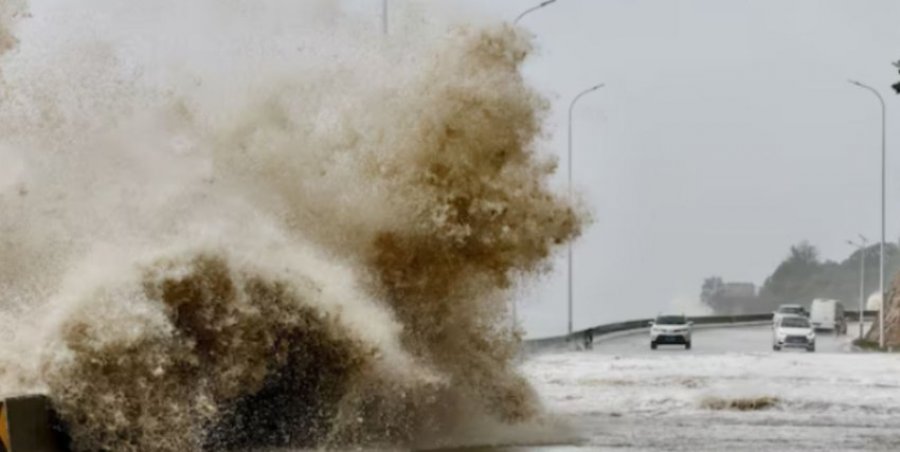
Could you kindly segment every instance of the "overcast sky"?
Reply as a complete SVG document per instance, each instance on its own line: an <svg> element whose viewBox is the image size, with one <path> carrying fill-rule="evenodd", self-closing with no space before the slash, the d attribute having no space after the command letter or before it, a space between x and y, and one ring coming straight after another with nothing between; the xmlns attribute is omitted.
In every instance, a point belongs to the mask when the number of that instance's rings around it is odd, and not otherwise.
<svg viewBox="0 0 900 452"><path fill-rule="evenodd" d="M845 241L862 233L875 240L880 233L880 109L874 95L846 82L850 77L878 87L888 104L888 240L897 240L900 220L900 173L899 136L892 113L899 100L889 86L900 78L890 63L900 58L900 1L885 1L561 0L524 18L520 24L534 34L539 50L524 67L527 78L553 101L548 148L565 161L567 107L573 95L594 83L605 82L607 87L582 99L575 110L575 180L597 220L575 246L575 327L646 316L695 304L703 277L714 275L761 284L796 241L809 240L829 259L843 259L852 251ZM522 299L524 324L530 336L542 336L565 331L565 261L560 259L555 273ZM518 0L464 0L465 16L507 21L537 2Z"/></svg>
<svg viewBox="0 0 900 452"><path fill-rule="evenodd" d="M596 219L575 245L575 328L687 309L698 304L700 285L707 275L761 284L787 253L790 245L807 239L821 250L823 258L841 260L852 251L845 241L862 233L875 241L880 232L880 108L874 95L846 82L851 77L878 87L888 103L889 125L900 121L891 84L900 79L890 63L900 58L900 0L853 0L561 0L526 17L520 24L533 34L538 51L525 63L524 76L552 102L547 141L539 145L547 152L558 153L565 169L567 109L574 94L601 81L606 87L583 98L575 111L575 185ZM441 28L452 22L482 24L509 21L539 0L390 0L392 34L402 35L405 21ZM560 334L566 329L565 259L561 252L554 272L519 296L523 323L530 337ZM888 131L888 240L900 238L900 135L892 125ZM372 32L379 26L382 0L315 0L326 11L345 11L353 24L372 22ZM560 172L555 183L563 191L565 174Z"/></svg>

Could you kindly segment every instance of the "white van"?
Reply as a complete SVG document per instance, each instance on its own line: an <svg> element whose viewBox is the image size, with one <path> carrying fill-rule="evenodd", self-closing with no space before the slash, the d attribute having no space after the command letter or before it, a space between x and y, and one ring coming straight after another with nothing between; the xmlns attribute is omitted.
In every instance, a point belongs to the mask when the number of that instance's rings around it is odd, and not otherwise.
<svg viewBox="0 0 900 452"><path fill-rule="evenodd" d="M847 331L847 326L844 314L844 308L841 302L836 300L824 299L814 299L811 306L809 320L815 330L832 330L839 334L845 334Z"/></svg>

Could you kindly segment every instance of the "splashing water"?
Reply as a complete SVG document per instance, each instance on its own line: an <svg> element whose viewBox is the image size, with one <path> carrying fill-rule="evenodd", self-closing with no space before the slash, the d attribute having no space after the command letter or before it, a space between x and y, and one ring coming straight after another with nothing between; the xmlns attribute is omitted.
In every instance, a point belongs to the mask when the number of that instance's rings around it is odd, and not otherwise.
<svg viewBox="0 0 900 452"><path fill-rule="evenodd" d="M0 351L0 388L7 393L42 391L51 395L79 450L172 451L266 447L434 446L463 444L473 425L515 424L533 420L540 410L527 382L514 370L516 339L502 323L514 279L540 270L553 248L578 234L580 217L545 185L555 166L533 153L546 103L522 81L518 67L531 48L512 28L460 29L446 35L402 43L360 43L360 37L335 39L325 50L298 51L278 2L249 12L250 2L198 2L194 7L222 25L197 40L223 46L142 51L141 23L81 36L63 25L49 38L47 30L76 13L50 1L52 8L33 3L34 18L20 23L19 48L3 57L0 109L0 293L9 346ZM0 3L0 48L9 50L15 41L8 31L25 6ZM242 42L218 43L215 32L236 35L253 30ZM137 17L116 11L113 3L99 2L116 21ZM175 2L161 2L148 11L175 11Z"/></svg>
<svg viewBox="0 0 900 452"><path fill-rule="evenodd" d="M0 3L0 55L1 55L15 46L17 42L12 32L15 21L25 14L27 5L25 0L5 0Z"/></svg>

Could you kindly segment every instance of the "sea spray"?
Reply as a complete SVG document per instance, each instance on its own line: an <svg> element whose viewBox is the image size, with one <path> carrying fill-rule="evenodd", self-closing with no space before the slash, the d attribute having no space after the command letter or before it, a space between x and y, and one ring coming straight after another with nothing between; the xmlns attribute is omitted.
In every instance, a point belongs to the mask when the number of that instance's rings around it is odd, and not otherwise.
<svg viewBox="0 0 900 452"><path fill-rule="evenodd" d="M13 28L16 22L24 16L27 12L27 4L26 0L3 0L0 4L0 56L11 49L16 45L17 40L13 32Z"/></svg>
<svg viewBox="0 0 900 452"><path fill-rule="evenodd" d="M289 53L218 53L234 71L143 66L118 50L129 46L101 36L57 41L41 53L24 36L9 66L0 109L3 157L18 164L0 183L2 321L11 327L9 347L0 352L0 383L5 391L47 391L67 424L77 450L166 451L267 447L432 446L468 444L466 426L529 423L540 411L530 386L513 368L517 342L503 321L514 281L539 271L554 248L578 234L581 221L569 205L545 186L555 164L533 151L547 104L520 78L519 67L531 47L513 28L460 29L410 46L405 57L365 43L368 53L310 62ZM253 40L286 50L284 36L261 29ZM279 1L254 16L256 21L277 20ZM30 56L60 52L52 70ZM212 2L198 2L217 14L238 14Z"/></svg>

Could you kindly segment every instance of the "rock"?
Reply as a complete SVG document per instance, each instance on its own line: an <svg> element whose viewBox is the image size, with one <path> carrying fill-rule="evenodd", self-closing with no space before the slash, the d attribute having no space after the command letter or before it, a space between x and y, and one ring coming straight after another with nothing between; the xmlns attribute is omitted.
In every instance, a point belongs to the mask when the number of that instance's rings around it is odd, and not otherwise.
<svg viewBox="0 0 900 452"><path fill-rule="evenodd" d="M888 347L900 347L900 272L894 278L892 284L888 289L885 316L885 345ZM880 316L876 318L866 336L866 340L879 343Z"/></svg>

